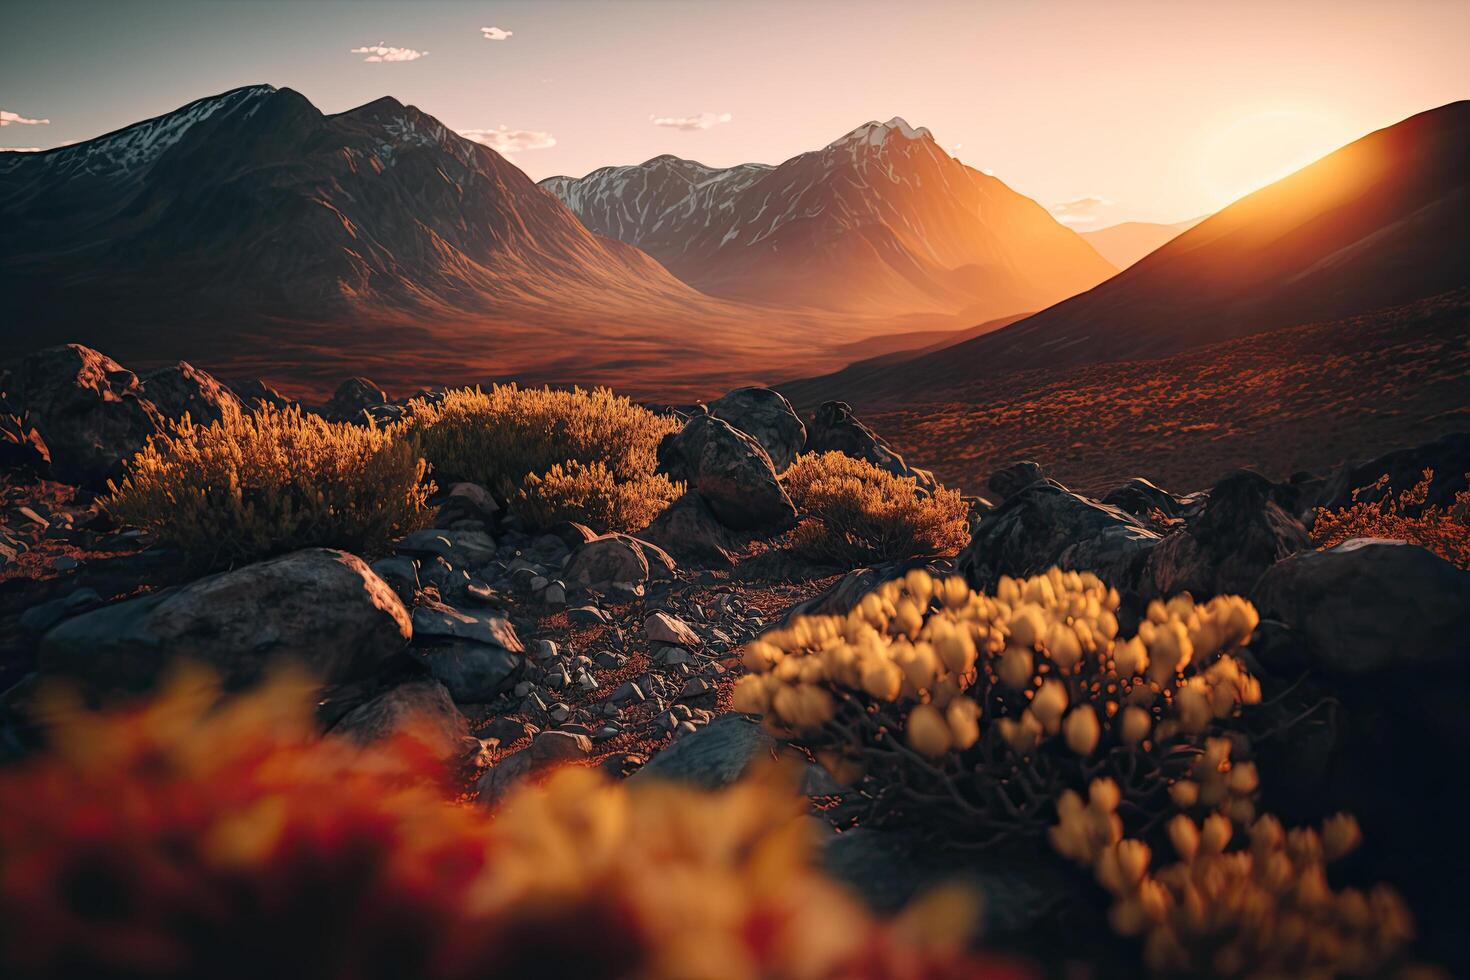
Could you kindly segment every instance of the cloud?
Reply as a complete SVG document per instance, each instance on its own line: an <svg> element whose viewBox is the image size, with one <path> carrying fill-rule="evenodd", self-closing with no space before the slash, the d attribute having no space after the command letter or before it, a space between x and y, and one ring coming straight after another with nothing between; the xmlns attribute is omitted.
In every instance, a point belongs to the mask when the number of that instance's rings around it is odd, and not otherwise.
<svg viewBox="0 0 1470 980"><path fill-rule="evenodd" d="M0 152L20 152L27 153L40 152L42 148L38 147L0 147Z"/></svg>
<svg viewBox="0 0 1470 980"><path fill-rule="evenodd" d="M513 31L506 30L493 26L479 28L484 39L492 41L503 41L508 39L513 36Z"/></svg>
<svg viewBox="0 0 1470 980"><path fill-rule="evenodd" d="M13 125L46 125L50 123L49 119L28 118L16 113L4 110L0 110L0 126Z"/></svg>
<svg viewBox="0 0 1470 980"><path fill-rule="evenodd" d="M409 48L388 46L380 41L377 45L360 47L351 49L351 53L366 55L363 60L370 63L414 61L427 55L428 51L420 51Z"/></svg>
<svg viewBox="0 0 1470 980"><path fill-rule="evenodd" d="M550 133L542 131L511 129L504 125L494 129L470 129L458 131L461 136L491 148L505 156L525 151L549 148L555 146L557 141Z"/></svg>
<svg viewBox="0 0 1470 980"><path fill-rule="evenodd" d="M1107 199L1096 196L1086 196L1050 206L1049 210L1061 223L1071 226L1094 224L1098 219L1100 212L1114 203Z"/></svg>
<svg viewBox="0 0 1470 980"><path fill-rule="evenodd" d="M687 131L707 130L717 125L732 122L732 113L717 113L705 111L693 116L673 117L650 116L651 122L656 126L671 128Z"/></svg>

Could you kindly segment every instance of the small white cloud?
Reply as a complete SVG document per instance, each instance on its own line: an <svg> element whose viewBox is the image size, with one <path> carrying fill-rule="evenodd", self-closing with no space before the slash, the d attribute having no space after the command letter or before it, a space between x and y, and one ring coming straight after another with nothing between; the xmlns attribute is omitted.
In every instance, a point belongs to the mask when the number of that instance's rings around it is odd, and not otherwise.
<svg viewBox="0 0 1470 980"><path fill-rule="evenodd" d="M716 113L706 111L693 116L673 117L650 116L651 122L656 126L671 128L687 131L707 130L717 125L732 122L732 113Z"/></svg>
<svg viewBox="0 0 1470 980"><path fill-rule="evenodd" d="M391 62L404 62L417 60L427 55L428 51L420 51L408 48L389 46L380 41L377 45L360 47L351 49L351 53L365 55L363 60L370 63Z"/></svg>
<svg viewBox="0 0 1470 980"><path fill-rule="evenodd" d="M1098 220L1100 212L1114 203L1107 199L1096 196L1086 196L1050 206L1049 210L1061 223L1071 226L1077 226L1093 224Z"/></svg>
<svg viewBox="0 0 1470 980"><path fill-rule="evenodd" d="M489 26L480 28L483 38L492 41L503 41L508 39L513 36L514 32L493 26Z"/></svg>
<svg viewBox="0 0 1470 980"><path fill-rule="evenodd" d="M491 148L505 156L525 151L549 148L556 145L556 140L549 132L513 129L502 125L493 129L470 129L458 131L461 136Z"/></svg>
<svg viewBox="0 0 1470 980"><path fill-rule="evenodd" d="M14 152L27 153L40 152L42 148L38 147L0 147L0 152Z"/></svg>
<svg viewBox="0 0 1470 980"><path fill-rule="evenodd" d="M50 119L29 118L16 113L4 110L0 110L0 126L15 125L46 125L50 123Z"/></svg>

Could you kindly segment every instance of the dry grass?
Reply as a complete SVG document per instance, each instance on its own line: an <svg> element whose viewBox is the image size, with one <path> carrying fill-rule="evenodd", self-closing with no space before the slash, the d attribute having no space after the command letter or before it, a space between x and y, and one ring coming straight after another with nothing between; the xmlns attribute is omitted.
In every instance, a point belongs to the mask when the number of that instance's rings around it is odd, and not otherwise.
<svg viewBox="0 0 1470 980"><path fill-rule="evenodd" d="M1339 510L1318 509L1313 527L1313 541L1320 548L1329 548L1353 538L1384 538L1405 541L1425 548L1463 569L1470 569L1470 490L1460 491L1451 507L1425 506L1433 477L1433 470L1425 469L1418 484L1395 495L1389 493L1374 501L1359 501L1366 487L1353 491L1354 504ZM1382 491L1387 487L1389 479L1386 473L1371 489Z"/></svg>
<svg viewBox="0 0 1470 980"><path fill-rule="evenodd" d="M896 477L870 463L835 452L800 455L782 477L782 482L804 519L789 537L792 549L818 561L847 566L881 561L954 554L968 542L967 507L956 491L936 487L932 494L922 493L913 477Z"/></svg>
<svg viewBox="0 0 1470 980"><path fill-rule="evenodd" d="M327 421L294 408L261 407L256 413L232 414L207 426L192 424L186 415L168 434L155 438L133 460L121 485L110 484L109 510L120 523L146 529L161 543L185 551L199 567L223 567L305 547L336 547L371 556L398 538L431 522L427 499L434 486L425 482L426 465L412 445L386 430Z"/></svg>
<svg viewBox="0 0 1470 980"><path fill-rule="evenodd" d="M1060 481L1085 492L1106 492L1132 476L1144 475L1171 490L1183 492L1210 486L1231 467L1250 466L1278 479L1303 470L1325 473L1347 459L1364 459L1401 446L1417 444L1470 426L1470 349L1464 341L1470 328L1470 296L1457 294L1350 320L1273 331L1163 359L1019 373L960 387L865 401L862 389L841 394L908 459L929 468L949 485L978 490L991 471L1015 459L1035 459Z"/></svg>
<svg viewBox="0 0 1470 980"><path fill-rule="evenodd" d="M662 474L644 474L620 480L601 460L587 464L572 461L554 465L543 475L527 474L510 507L533 527L546 527L564 520L576 521L604 531L631 532L645 528L684 491L684 484L672 482Z"/></svg>

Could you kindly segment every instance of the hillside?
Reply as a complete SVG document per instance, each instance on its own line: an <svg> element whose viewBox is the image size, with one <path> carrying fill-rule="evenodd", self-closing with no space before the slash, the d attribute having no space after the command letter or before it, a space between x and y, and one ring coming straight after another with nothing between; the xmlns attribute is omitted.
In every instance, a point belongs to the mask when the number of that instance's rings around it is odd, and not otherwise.
<svg viewBox="0 0 1470 980"><path fill-rule="evenodd" d="M1124 222L1094 231L1082 231L1080 235L1106 259L1121 270L1129 267L1202 221L1204 217L1173 223L1135 222Z"/></svg>
<svg viewBox="0 0 1470 980"><path fill-rule="evenodd" d="M979 377L990 378L1020 370L1060 368L1168 355L1262 331L1354 316L1470 285L1470 148L1470 102L1458 102L1419 114L1360 139L1296 173L1232 204L1102 285L1000 331L866 375L860 398L874 400L963 387ZM815 398L826 382L789 386L803 399Z"/></svg>
<svg viewBox="0 0 1470 980"><path fill-rule="evenodd" d="M1045 209L993 177L960 164L941 149L928 130L897 119L867 123L821 149L799 155L775 167L756 164L720 169L664 155L637 166L601 168L582 178L554 177L541 182L596 232L642 247L682 280L703 291L736 299L868 314L967 314L972 322L1042 308L1097 284L1116 271L1077 235L1057 222Z"/></svg>

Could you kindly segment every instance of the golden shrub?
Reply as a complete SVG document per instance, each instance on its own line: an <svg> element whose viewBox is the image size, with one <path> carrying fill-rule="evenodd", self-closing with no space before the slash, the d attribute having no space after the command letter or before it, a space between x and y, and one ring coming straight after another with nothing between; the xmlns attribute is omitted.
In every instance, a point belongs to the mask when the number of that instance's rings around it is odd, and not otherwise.
<svg viewBox="0 0 1470 980"><path fill-rule="evenodd" d="M967 508L957 491L939 488L928 494L921 491L913 477L897 477L872 464L837 452L801 454L781 477L789 496L806 518L790 535L791 547L819 561L842 565L953 554L968 542Z"/></svg>
<svg viewBox="0 0 1470 980"><path fill-rule="evenodd" d="M149 702L94 713L53 694L43 712L51 722L51 748L0 773L0 972L9 977L81 976L250 977L290 975L456 978L499 976L678 978L1020 977L1021 970L981 962L965 951L962 930L924 941L934 924L957 921L959 899L932 901L893 922L875 923L858 901L816 868L803 801L778 779L753 778L719 792L610 783L590 769L569 769L513 791L497 812L456 802L424 745L405 734L368 746L316 734L311 684L281 676L260 689L221 701L218 687L204 675L188 672Z"/></svg>
<svg viewBox="0 0 1470 980"><path fill-rule="evenodd" d="M808 748L844 781L856 781L872 821L896 820L930 828L948 840L987 845L1019 834L1040 835L1050 824L1054 802L1065 790L1082 790L1098 772L1111 773L1128 812L1139 821L1177 810L1225 809L1240 820L1253 817L1254 767L1242 757L1248 745L1224 731L1223 722L1260 697L1260 685L1231 653L1249 640L1259 619L1252 605L1237 597L1220 597L1198 605L1187 595L1151 604L1134 637L1119 635L1118 595L1093 574L1054 570L1025 580L1002 578L995 597L974 593L962 578L936 579L918 569L871 592L846 616L803 616L745 646L746 671L735 690L735 708L764 715L767 728Z"/></svg>
<svg viewBox="0 0 1470 980"><path fill-rule="evenodd" d="M620 480L600 461L588 465L572 461L565 464L555 464L544 475L528 474L511 503L512 510L537 527L545 527L564 520L583 522L602 530L628 532L643 529L684 491L684 484L671 482L664 474L654 473Z"/></svg>
<svg viewBox="0 0 1470 980"><path fill-rule="evenodd" d="M1320 548L1329 548L1353 538L1373 537L1402 540L1425 548L1463 569L1470 569L1470 490L1460 491L1451 507L1425 506L1433 477L1433 469L1425 469L1415 486L1395 495L1386 493L1376 501L1358 500L1364 489L1354 491L1352 504L1340 510L1317 509L1313 529L1313 542ZM1386 473L1372 488L1381 492L1387 487L1389 478Z"/></svg>
<svg viewBox="0 0 1470 980"><path fill-rule="evenodd" d="M448 391L439 402L411 401L406 428L441 481L475 481L495 491L527 518L542 525L566 518L586 522L603 531L633 531L641 528L677 495L676 486L655 472L657 446L664 436L678 430L678 421L654 413L605 388L585 390L522 389L514 384Z"/></svg>
<svg viewBox="0 0 1470 980"><path fill-rule="evenodd" d="M1351 888L1334 891L1328 884L1325 866L1353 850L1362 838L1356 820L1346 815L1331 816L1318 831L1306 827L1287 831L1274 816L1262 815L1241 835L1225 814L1211 814L1200 823L1180 813L1166 824L1166 837L1175 862L1164 866L1145 840L1121 836L1117 789L1098 779L1086 799L1070 791L1058 803L1058 823L1052 837L1059 850L1093 872L1098 883L1114 897L1109 922L1120 935L1142 937L1146 964L1156 974L1179 976L1260 977L1388 976L1392 967L1401 967L1414 928L1410 912L1396 891L1381 885L1367 893ZM1244 846L1230 846L1239 836Z"/></svg>
<svg viewBox="0 0 1470 980"><path fill-rule="evenodd" d="M193 424L187 416L152 441L131 461L121 485L110 483L109 510L119 522L148 530L162 543L182 549L204 567L222 567L304 547L337 547L369 555L432 521L426 501L434 486L425 481L426 466L413 446L390 430L327 421L298 409L263 405L252 413L231 413L207 426Z"/></svg>

